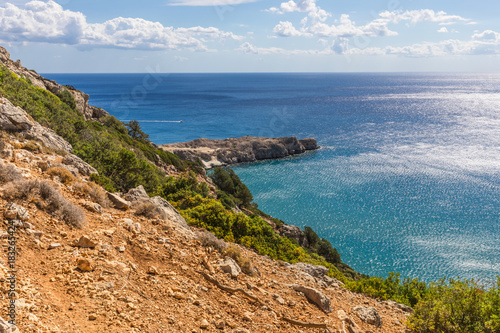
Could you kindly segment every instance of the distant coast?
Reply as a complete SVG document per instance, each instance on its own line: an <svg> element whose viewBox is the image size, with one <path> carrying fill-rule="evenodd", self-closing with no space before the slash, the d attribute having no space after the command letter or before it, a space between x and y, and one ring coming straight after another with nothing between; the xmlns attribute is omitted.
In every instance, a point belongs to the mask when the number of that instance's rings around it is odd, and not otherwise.
<svg viewBox="0 0 500 333"><path fill-rule="evenodd" d="M199 158L203 163L206 168L211 168L216 166L238 164L237 163L253 162L261 160L274 159L295 155L320 148L314 138L298 139L295 137L286 137L274 138L245 136L243 137L222 139L211 139L201 138L187 142L159 145L163 149L173 153L186 160L195 161Z"/></svg>

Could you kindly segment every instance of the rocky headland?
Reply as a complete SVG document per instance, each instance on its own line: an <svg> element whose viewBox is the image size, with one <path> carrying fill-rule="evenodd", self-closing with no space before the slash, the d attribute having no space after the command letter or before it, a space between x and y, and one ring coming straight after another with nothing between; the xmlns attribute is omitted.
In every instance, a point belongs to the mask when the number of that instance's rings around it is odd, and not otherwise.
<svg viewBox="0 0 500 333"><path fill-rule="evenodd" d="M245 136L245 137L222 139L210 139L202 138L186 142L160 145L160 147L177 155L183 159L195 161L199 158L208 169L216 166L250 162L269 159L275 159L305 153L303 152L319 149L317 142L314 138L298 139L295 137L286 137L274 138Z"/></svg>

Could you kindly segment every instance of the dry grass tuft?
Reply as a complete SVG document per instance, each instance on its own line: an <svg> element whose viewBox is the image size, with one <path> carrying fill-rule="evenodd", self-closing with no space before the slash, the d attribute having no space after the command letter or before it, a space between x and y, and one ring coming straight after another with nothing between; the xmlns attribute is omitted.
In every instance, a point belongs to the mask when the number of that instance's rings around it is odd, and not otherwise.
<svg viewBox="0 0 500 333"><path fill-rule="evenodd" d="M14 181L23 179L22 175L17 170L14 166L8 165L4 165L0 164L0 183L6 183Z"/></svg>
<svg viewBox="0 0 500 333"><path fill-rule="evenodd" d="M197 230L196 235L198 239L202 244L203 246L207 247L211 247L220 252L222 252L227 247L227 243L223 240L222 239L218 239L214 234L206 230L201 230L203 231L198 231Z"/></svg>
<svg viewBox="0 0 500 333"><path fill-rule="evenodd" d="M47 174L54 178L55 177L59 177L61 180L65 185L69 185L75 181L76 179L74 175L67 169L63 167L51 167L51 168L47 170Z"/></svg>
<svg viewBox="0 0 500 333"><path fill-rule="evenodd" d="M102 187L93 182L82 182L78 181L73 184L73 190L79 194L84 196L88 196L92 201L98 203L100 206L105 208L110 206L110 202L105 192Z"/></svg>
<svg viewBox="0 0 500 333"><path fill-rule="evenodd" d="M254 276L255 272L251 263L249 259L242 254L240 249L234 245L230 245L224 250L223 254L226 256L231 258L237 262L241 269L243 273L248 274L246 275Z"/></svg>
<svg viewBox="0 0 500 333"><path fill-rule="evenodd" d="M141 201L139 202L134 202L132 206L132 207L135 211L135 215L140 216L144 216L150 219L158 217L161 219L165 220L166 218L165 214L161 208L150 202L146 201Z"/></svg>
<svg viewBox="0 0 500 333"><path fill-rule="evenodd" d="M85 213L81 208L66 200L60 192L56 189L47 181L40 182L37 180L16 180L6 184L4 187L4 197L8 200L13 200L17 199L30 201L35 203L41 209L50 213L60 216L68 225L79 228L83 227L85 225L86 221Z"/></svg>

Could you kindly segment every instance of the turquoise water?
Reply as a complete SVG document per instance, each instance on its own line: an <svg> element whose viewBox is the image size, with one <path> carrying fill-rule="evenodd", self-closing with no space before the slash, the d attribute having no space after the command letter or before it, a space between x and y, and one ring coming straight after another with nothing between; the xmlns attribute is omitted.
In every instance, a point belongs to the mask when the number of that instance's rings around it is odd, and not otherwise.
<svg viewBox="0 0 500 333"><path fill-rule="evenodd" d="M237 173L249 187L261 209L287 222L301 227L307 225L329 240L341 253L343 261L364 274L385 276L391 271L401 272L403 276L431 280L446 276L490 280L500 273L500 75L494 74L198 74L153 75L147 74L51 75L47 76L65 84L71 84L91 95L90 103L104 108L121 120L138 119L153 141L159 144L193 139L201 137L222 138L247 135L315 137L323 148L300 157L234 167Z"/></svg>

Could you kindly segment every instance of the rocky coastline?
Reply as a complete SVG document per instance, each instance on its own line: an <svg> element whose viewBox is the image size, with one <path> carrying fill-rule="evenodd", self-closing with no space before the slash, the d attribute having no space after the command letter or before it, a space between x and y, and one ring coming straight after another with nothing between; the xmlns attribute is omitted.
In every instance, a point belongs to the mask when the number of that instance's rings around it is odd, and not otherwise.
<svg viewBox="0 0 500 333"><path fill-rule="evenodd" d="M304 153L308 151L316 150L320 148L314 138L298 139L295 137L286 137L274 138L243 136L245 137L223 139L210 139L202 138L186 142L160 145L161 148L177 155L183 159L193 161L201 160L206 168L212 168L217 166L251 162L262 160L281 158Z"/></svg>

